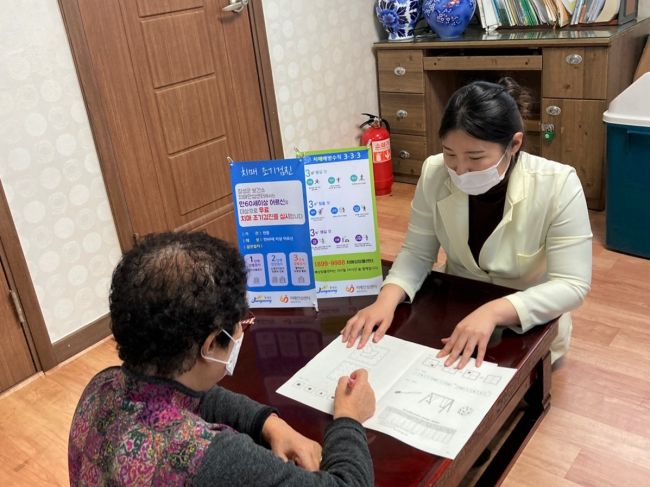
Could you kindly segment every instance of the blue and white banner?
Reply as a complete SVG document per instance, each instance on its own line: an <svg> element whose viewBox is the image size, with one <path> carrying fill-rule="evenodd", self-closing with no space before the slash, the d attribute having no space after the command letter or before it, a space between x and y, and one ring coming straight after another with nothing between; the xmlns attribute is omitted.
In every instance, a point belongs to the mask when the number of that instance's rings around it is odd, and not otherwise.
<svg viewBox="0 0 650 487"><path fill-rule="evenodd" d="M306 212L306 196L303 159L290 159L273 161L231 162L231 176L239 249L245 260L248 272L247 283L247 295L249 307L310 307L316 305L316 293L309 232L309 224Z"/></svg>

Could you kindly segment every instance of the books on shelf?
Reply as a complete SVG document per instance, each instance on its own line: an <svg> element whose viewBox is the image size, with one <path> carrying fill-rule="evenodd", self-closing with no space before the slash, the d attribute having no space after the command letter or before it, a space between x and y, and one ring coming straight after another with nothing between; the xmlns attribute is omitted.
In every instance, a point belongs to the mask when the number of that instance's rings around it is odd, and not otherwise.
<svg viewBox="0 0 650 487"><path fill-rule="evenodd" d="M479 8L479 13L482 27L488 31L493 30L502 25L499 19L497 12L496 6L494 0L476 0Z"/></svg>
<svg viewBox="0 0 650 487"><path fill-rule="evenodd" d="M606 0L603 7L595 21L596 22L608 22L614 19L618 14L620 7L620 0Z"/></svg>
<svg viewBox="0 0 650 487"><path fill-rule="evenodd" d="M621 0L477 0L478 14L482 27L488 31L501 27L552 26L564 27L566 25L582 25L612 22L617 16L621 7Z"/></svg>
<svg viewBox="0 0 650 487"><path fill-rule="evenodd" d="M570 23L570 15L568 10L562 0L555 0L555 4L557 11L557 25L562 28ZM576 11L574 7L574 12ZM580 1L582 0L577 0Z"/></svg>

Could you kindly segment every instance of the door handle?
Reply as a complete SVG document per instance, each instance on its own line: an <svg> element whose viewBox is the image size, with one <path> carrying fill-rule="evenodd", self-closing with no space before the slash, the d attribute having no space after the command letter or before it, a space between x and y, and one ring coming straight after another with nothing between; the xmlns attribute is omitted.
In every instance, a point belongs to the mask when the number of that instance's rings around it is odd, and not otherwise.
<svg viewBox="0 0 650 487"><path fill-rule="evenodd" d="M223 8L222 10L228 12L241 13L247 6L249 2L249 0L229 0L229 5Z"/></svg>

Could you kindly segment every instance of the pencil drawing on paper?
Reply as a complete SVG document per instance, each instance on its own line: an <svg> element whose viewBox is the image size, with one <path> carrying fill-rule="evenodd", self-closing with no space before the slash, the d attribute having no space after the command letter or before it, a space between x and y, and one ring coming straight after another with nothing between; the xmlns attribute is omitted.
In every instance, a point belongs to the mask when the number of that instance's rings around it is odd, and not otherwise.
<svg viewBox="0 0 650 487"><path fill-rule="evenodd" d="M433 355L428 355L430 356L426 356L422 363L424 366L432 368L436 368L443 367L443 361L442 361L438 359Z"/></svg>
<svg viewBox="0 0 650 487"><path fill-rule="evenodd" d="M489 374L491 375L487 375L484 379L484 383L492 385L496 385L500 382L501 378L501 376Z"/></svg>
<svg viewBox="0 0 650 487"><path fill-rule="evenodd" d="M359 363L347 360L334 367L327 376L328 379L332 381L337 381L340 377L349 375L354 371L359 368Z"/></svg>
<svg viewBox="0 0 650 487"><path fill-rule="evenodd" d="M461 406L457 411L458 414L462 416L466 416L472 414L473 410L473 408L469 406Z"/></svg>
<svg viewBox="0 0 650 487"><path fill-rule="evenodd" d="M391 407L387 407L381 413L378 418L379 422L389 427L398 429L412 435L416 435L423 438L445 444L449 442L454 436L457 430L427 420L405 411Z"/></svg>
<svg viewBox="0 0 650 487"><path fill-rule="evenodd" d="M419 401L420 405L424 403L428 405L434 406L438 406L439 410L439 413L445 412L448 413L454 403L454 399L431 392Z"/></svg>
<svg viewBox="0 0 650 487"><path fill-rule="evenodd" d="M389 352L388 348L369 342L363 349L354 351L349 358L351 360L355 360L364 365L369 366L377 366Z"/></svg>

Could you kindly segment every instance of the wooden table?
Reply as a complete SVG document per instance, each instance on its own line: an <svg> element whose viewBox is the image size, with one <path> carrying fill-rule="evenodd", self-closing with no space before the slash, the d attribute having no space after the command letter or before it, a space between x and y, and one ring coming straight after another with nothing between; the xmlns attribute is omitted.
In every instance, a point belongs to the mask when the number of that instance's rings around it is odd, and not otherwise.
<svg viewBox="0 0 650 487"><path fill-rule="evenodd" d="M370 448L374 463L377 486L454 485L496 485L503 478L550 405L551 366L549 348L557 333L557 321L519 335L507 329L497 329L488 346L486 359L504 366L518 368L517 373L454 461L417 450L383 433L367 430ZM273 392L331 341L339 337L339 332L349 317L359 309L372 302L375 297L320 299L320 313L311 309L255 310L256 324L245 336L234 377L224 379L220 384L232 390L243 393L260 402L277 407L282 417L297 430L311 438L321 442L325 427L331 420L330 416ZM510 289L432 271L412 304L399 305L389 333L397 337L441 349L440 339L450 334L454 327L463 317L483 303L512 292ZM485 461L484 451L489 444L490 457ZM473 467L480 457L480 465Z"/></svg>

